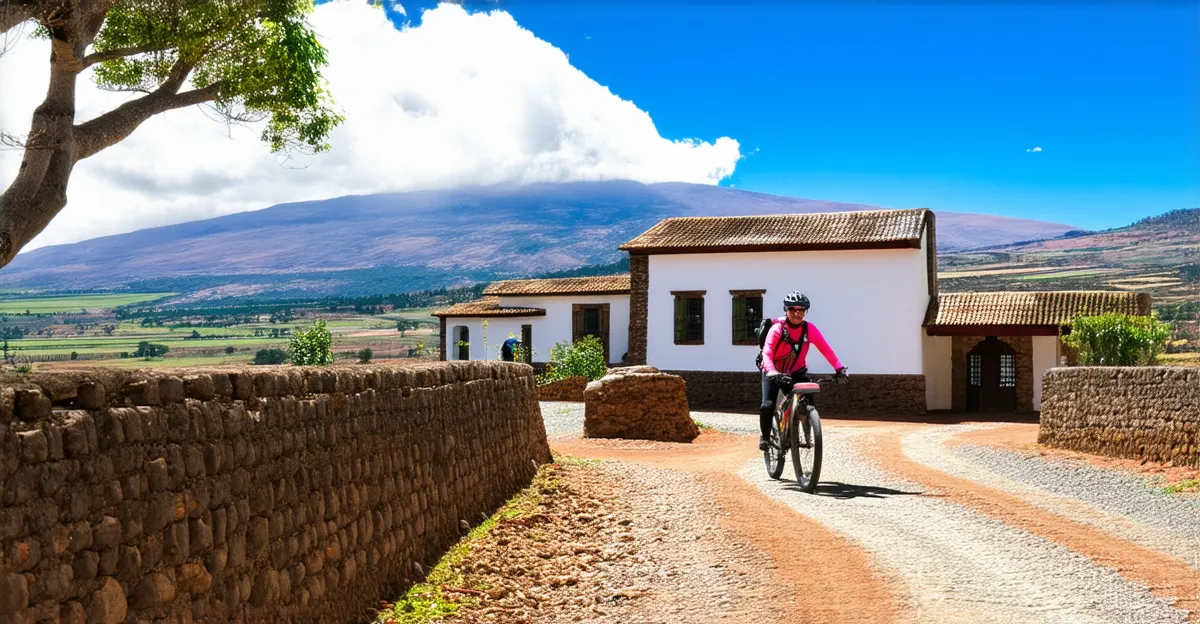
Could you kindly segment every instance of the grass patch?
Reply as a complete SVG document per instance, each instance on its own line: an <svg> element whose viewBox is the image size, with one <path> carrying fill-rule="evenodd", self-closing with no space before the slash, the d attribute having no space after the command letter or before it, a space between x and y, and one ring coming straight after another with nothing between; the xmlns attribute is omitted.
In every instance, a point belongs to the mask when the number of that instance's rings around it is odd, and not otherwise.
<svg viewBox="0 0 1200 624"><path fill-rule="evenodd" d="M376 622L382 624L420 624L444 618L457 613L462 606L478 604L479 599L471 595L442 589L448 587L482 591L490 588L474 583L459 571L460 565L471 553L475 545L489 534L500 522L532 514L538 507L546 495L558 488L559 480L550 474L550 467L565 464L566 457L556 456L555 463L541 466L530 485L514 496L486 521L475 527L443 556L439 562L431 569L424 582L411 587L404 596L378 615Z"/></svg>
<svg viewBox="0 0 1200 624"><path fill-rule="evenodd" d="M1177 482L1168 485L1161 490L1167 494L1193 493L1200 492L1200 479L1183 479Z"/></svg>
<svg viewBox="0 0 1200 624"><path fill-rule="evenodd" d="M567 466L579 466L597 464L603 460L597 459L555 454L553 457L555 464Z"/></svg>
<svg viewBox="0 0 1200 624"><path fill-rule="evenodd" d="M139 293L135 294L85 295L38 297L6 300L0 301L0 313L17 314L23 313L27 310L34 314L42 314L79 312L83 310L108 309L121 306L157 300L173 295L175 293Z"/></svg>
<svg viewBox="0 0 1200 624"><path fill-rule="evenodd" d="M709 430L709 431L717 429L716 428L708 425L698 420L694 420L695 425L702 431Z"/></svg>

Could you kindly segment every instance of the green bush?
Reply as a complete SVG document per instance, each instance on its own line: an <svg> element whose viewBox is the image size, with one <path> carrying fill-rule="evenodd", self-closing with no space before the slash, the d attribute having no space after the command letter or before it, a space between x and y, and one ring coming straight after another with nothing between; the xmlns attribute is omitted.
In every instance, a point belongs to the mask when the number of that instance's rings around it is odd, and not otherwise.
<svg viewBox="0 0 1200 624"><path fill-rule="evenodd" d="M368 363L371 361L373 354L372 350L369 348L364 348L358 352L357 355L359 363L364 364Z"/></svg>
<svg viewBox="0 0 1200 624"><path fill-rule="evenodd" d="M1077 350L1080 364L1092 366L1142 366L1154 364L1159 354L1163 352L1172 331L1171 324L1152 317L1110 313L1098 316L1078 317L1072 323L1070 333L1062 337L1064 344Z"/></svg>
<svg viewBox="0 0 1200 624"><path fill-rule="evenodd" d="M538 383L544 384L575 376L582 376L593 381L604 376L607 371L607 364L602 344L596 336L588 335L573 344L565 341L557 343L551 348L550 357L546 372L538 378Z"/></svg>
<svg viewBox="0 0 1200 624"><path fill-rule="evenodd" d="M292 365L327 365L333 363L334 357L331 347L332 337L323 320L317 320L309 330L297 332L292 338L288 348L288 355Z"/></svg>
<svg viewBox="0 0 1200 624"><path fill-rule="evenodd" d="M266 349L258 350L254 358L253 363L257 365L267 365L282 364L288 362L288 353L281 349L273 348L275 349Z"/></svg>
<svg viewBox="0 0 1200 624"><path fill-rule="evenodd" d="M227 355L231 355L235 353L237 349L233 346L228 346L224 348L224 353Z"/></svg>

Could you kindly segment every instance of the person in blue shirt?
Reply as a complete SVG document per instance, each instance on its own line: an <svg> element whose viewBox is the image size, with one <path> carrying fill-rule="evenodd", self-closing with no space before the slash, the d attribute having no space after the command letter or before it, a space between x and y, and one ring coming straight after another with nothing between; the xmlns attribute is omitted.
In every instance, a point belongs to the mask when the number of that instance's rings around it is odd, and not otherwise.
<svg viewBox="0 0 1200 624"><path fill-rule="evenodd" d="M503 344L501 348L501 360L510 362L515 361L516 350L520 348L521 345L520 340L514 337L509 337Z"/></svg>

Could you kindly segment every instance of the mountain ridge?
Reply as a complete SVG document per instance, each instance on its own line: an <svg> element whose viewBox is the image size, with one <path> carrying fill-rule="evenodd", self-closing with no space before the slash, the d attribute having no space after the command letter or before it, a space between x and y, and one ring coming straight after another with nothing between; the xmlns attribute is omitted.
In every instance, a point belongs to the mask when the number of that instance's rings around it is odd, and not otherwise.
<svg viewBox="0 0 1200 624"><path fill-rule="evenodd" d="M715 186L680 183L640 184L631 180L478 187L348 196L275 205L267 208L38 249L22 254L0 272L0 286L36 288L128 288L151 281L160 289L174 280L194 294L222 287L226 292L358 294L389 288L394 291L455 285L471 281L531 275L617 261L623 255L616 247L670 216L719 216L880 209L870 205L796 198ZM1057 236L1074 229L1071 225L936 210L939 251Z"/></svg>

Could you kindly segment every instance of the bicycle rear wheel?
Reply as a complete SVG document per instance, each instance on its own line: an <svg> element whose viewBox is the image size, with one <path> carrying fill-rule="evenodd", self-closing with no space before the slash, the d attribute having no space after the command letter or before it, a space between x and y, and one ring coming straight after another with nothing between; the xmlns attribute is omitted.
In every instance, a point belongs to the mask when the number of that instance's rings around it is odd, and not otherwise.
<svg viewBox="0 0 1200 624"><path fill-rule="evenodd" d="M793 463L797 483L805 491L811 493L815 492L821 470L822 452L822 434L820 418L816 408L806 402L793 412L790 430L790 444ZM800 408L804 409L804 415L800 416Z"/></svg>
<svg viewBox="0 0 1200 624"><path fill-rule="evenodd" d="M773 479L780 479L784 469L786 448L784 442L784 437L779 428L780 419L778 409L775 416L772 419L771 429L768 448L763 451L764 462L769 476Z"/></svg>

